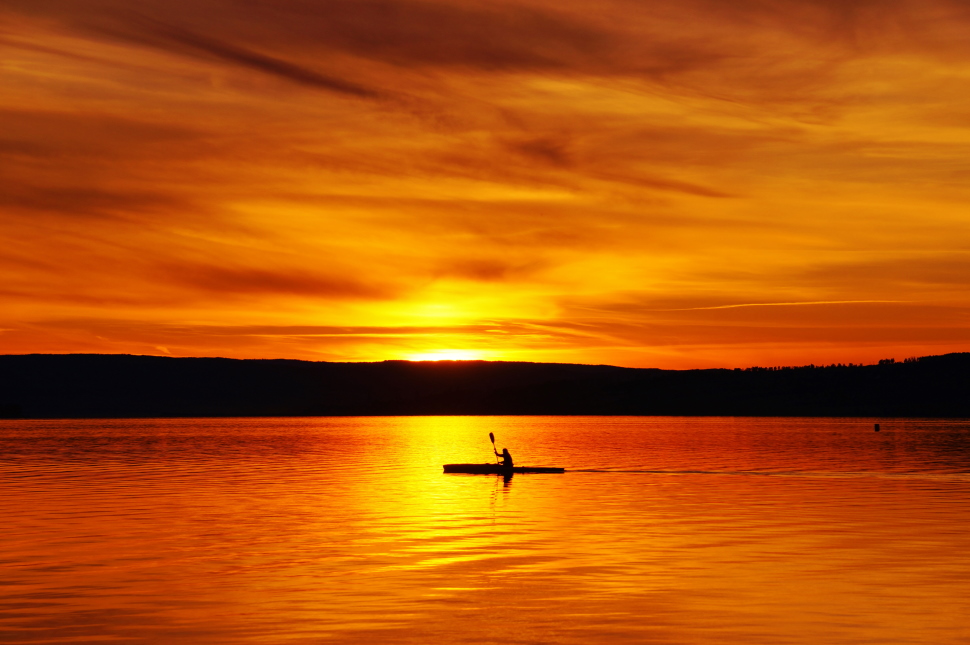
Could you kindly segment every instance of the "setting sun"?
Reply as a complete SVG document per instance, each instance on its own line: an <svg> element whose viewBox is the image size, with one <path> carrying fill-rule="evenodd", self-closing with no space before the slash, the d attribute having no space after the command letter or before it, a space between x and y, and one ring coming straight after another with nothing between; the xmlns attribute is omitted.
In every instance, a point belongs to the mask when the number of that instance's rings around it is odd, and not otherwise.
<svg viewBox="0 0 970 645"><path fill-rule="evenodd" d="M443 349L412 354L406 356L405 359L412 361L442 361L446 360L457 361L486 360L492 359L488 352L473 350Z"/></svg>

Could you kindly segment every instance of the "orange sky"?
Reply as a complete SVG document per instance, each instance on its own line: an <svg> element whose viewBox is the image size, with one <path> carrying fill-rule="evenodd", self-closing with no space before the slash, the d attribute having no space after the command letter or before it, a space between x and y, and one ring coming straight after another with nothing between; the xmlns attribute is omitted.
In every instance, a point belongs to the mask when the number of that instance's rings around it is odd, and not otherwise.
<svg viewBox="0 0 970 645"><path fill-rule="evenodd" d="M0 13L0 353L85 352L349 360L440 357L594 363L673 368L851 362L970 350L970 6L965 1L705 0L1 0Z"/></svg>

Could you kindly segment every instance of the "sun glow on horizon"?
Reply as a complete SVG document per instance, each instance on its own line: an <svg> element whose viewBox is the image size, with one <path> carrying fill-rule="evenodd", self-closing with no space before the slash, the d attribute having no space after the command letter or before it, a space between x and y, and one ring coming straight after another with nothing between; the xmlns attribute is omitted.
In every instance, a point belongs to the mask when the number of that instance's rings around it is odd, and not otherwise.
<svg viewBox="0 0 970 645"><path fill-rule="evenodd" d="M442 361L446 360L457 361L488 360L494 360L494 357L487 355L490 353L478 350L446 349L434 350L412 354L405 356L406 360L418 362L423 361Z"/></svg>

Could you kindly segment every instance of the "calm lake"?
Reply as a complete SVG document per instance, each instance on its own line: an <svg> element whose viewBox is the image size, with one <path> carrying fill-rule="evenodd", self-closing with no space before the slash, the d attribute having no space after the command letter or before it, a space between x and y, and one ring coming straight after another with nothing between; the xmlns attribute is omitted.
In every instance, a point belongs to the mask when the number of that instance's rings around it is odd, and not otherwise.
<svg viewBox="0 0 970 645"><path fill-rule="evenodd" d="M966 644L970 638L970 420L594 417L372 417L39 421L0 421L0 643L659 643L678 644L771 643ZM518 474L511 477L442 474L442 463L491 461L490 431L521 465L564 466L566 474Z"/></svg>

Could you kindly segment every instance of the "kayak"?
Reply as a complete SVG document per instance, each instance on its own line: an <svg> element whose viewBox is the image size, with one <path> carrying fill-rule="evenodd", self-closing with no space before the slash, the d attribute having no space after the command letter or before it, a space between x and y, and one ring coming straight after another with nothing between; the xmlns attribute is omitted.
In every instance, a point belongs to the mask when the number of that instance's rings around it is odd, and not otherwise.
<svg viewBox="0 0 970 645"><path fill-rule="evenodd" d="M565 472L565 468L545 467L514 466L511 468L507 468L500 464L488 463L483 464L445 464L443 467L445 473L488 474L536 473L553 473L557 474Z"/></svg>

